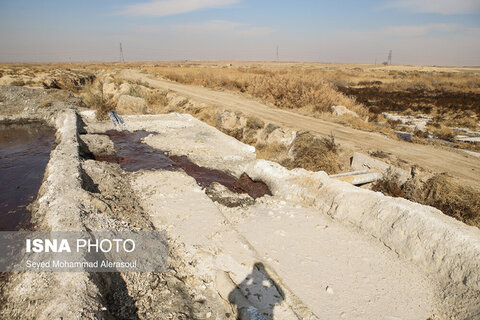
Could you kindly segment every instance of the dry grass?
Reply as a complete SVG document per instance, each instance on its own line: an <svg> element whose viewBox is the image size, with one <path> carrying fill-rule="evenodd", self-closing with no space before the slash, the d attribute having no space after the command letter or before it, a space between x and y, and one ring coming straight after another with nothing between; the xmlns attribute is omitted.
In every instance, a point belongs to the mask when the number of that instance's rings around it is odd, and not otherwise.
<svg viewBox="0 0 480 320"><path fill-rule="evenodd" d="M391 127L378 125L371 121L366 121L356 117L345 115L335 118L323 116L322 118L327 119L332 121L336 121L340 123L345 124L356 129L373 132L380 132L390 136L394 138L394 131Z"/></svg>
<svg viewBox="0 0 480 320"><path fill-rule="evenodd" d="M153 89L153 87L147 82L140 80L136 80L132 82L131 83L141 86L151 89Z"/></svg>
<svg viewBox="0 0 480 320"><path fill-rule="evenodd" d="M180 101L175 105L179 108L180 108L184 107L187 104L189 103L189 99L188 98L184 98L184 99Z"/></svg>
<svg viewBox="0 0 480 320"><path fill-rule="evenodd" d="M165 107L169 106L169 100L167 96L169 92L164 90L155 89L145 82L139 80L135 81L129 81L131 87L126 94L131 96L145 99L147 106L147 113L152 114L165 112ZM115 78L115 81L119 81L119 85L124 82Z"/></svg>
<svg viewBox="0 0 480 320"><path fill-rule="evenodd" d="M160 107L164 107L168 106L169 102L169 100L167 96L168 92L166 91L157 90L153 91L150 91L147 93L143 95L143 97L146 101L148 106L151 108Z"/></svg>
<svg viewBox="0 0 480 320"><path fill-rule="evenodd" d="M429 179L419 187L406 189L407 197L412 200L423 204L432 206L440 210L444 213L468 224L480 227L480 192L464 186L457 182L449 176L445 174L438 174Z"/></svg>
<svg viewBox="0 0 480 320"><path fill-rule="evenodd" d="M403 190L402 191L402 186L399 182L398 174L389 169L384 175L382 179L375 182L372 187L373 191L381 192L386 195L396 197L407 198Z"/></svg>
<svg viewBox="0 0 480 320"><path fill-rule="evenodd" d="M9 84L12 86L24 86L25 84L25 82L21 80L16 80L12 82Z"/></svg>
<svg viewBox="0 0 480 320"><path fill-rule="evenodd" d="M453 119L445 121L445 124L451 127L459 127L468 128L474 130L478 130L479 126L478 125L478 119L476 119L475 115L470 115L468 116L458 116Z"/></svg>
<svg viewBox="0 0 480 320"><path fill-rule="evenodd" d="M257 158L262 159L279 162L280 164L286 160L288 149L284 144L278 143L264 144L266 143L256 143L256 152Z"/></svg>
<svg viewBox="0 0 480 320"><path fill-rule="evenodd" d="M247 116L247 121L246 125L248 129L249 128L255 130L263 129L265 126L265 124L260 118L251 116Z"/></svg>
<svg viewBox="0 0 480 320"><path fill-rule="evenodd" d="M108 120L108 113L113 110L115 110L116 105L115 104L110 97L105 97L103 94L103 83L100 82L95 85L86 86L83 90L82 97L83 102L90 108L96 110L96 116L97 120Z"/></svg>
<svg viewBox="0 0 480 320"><path fill-rule="evenodd" d="M255 76L273 77L279 75L288 75L289 78L294 79L302 75L306 81L319 83L324 82L334 86L377 86L387 91L402 91L411 89L422 90L465 91L480 92L480 74L477 69L453 68L434 68L399 66L379 67L364 65L356 65L301 63L234 63L231 68L221 63L165 63L145 68L149 71L154 71L175 81L202 85L208 87L219 87L231 90L247 91L247 88Z"/></svg>
<svg viewBox="0 0 480 320"><path fill-rule="evenodd" d="M463 72L448 72L431 70L433 71L390 71L390 78L387 83L380 86L386 91L424 90L434 91L432 90L451 91L467 91L480 92L479 76L477 73Z"/></svg>
<svg viewBox="0 0 480 320"><path fill-rule="evenodd" d="M340 92L340 87L375 87L386 93L413 90L423 90L434 95L443 92L480 93L480 73L478 68L460 68L354 65L342 64L295 63L217 62L174 62L146 63L139 62L135 63L75 63L71 64L61 63L39 64L1 64L1 75L20 76L19 81L23 81L22 77L45 73L82 74L100 70L115 70L133 68L157 74L179 82L243 92L278 107L301 111L315 116L327 111L331 105L343 105L360 114L362 121L368 114L371 122L375 119L373 114L369 114L364 106L351 97L345 95ZM443 112L435 112L435 105L432 105L433 111L443 117L442 123L449 127L460 126L478 130L478 126L474 119L459 109L446 117ZM346 124L364 130L385 132L383 128L358 121L341 119ZM134 83L151 89L147 82L137 81ZM78 90L78 86L72 82L71 91ZM69 81L63 81L62 86L69 86ZM428 111L424 105L422 111Z"/></svg>
<svg viewBox="0 0 480 320"><path fill-rule="evenodd" d="M215 109L201 108L194 108L192 114L193 115L200 120L210 125L215 127L217 122L217 110Z"/></svg>
<svg viewBox="0 0 480 320"><path fill-rule="evenodd" d="M417 132L415 141L426 143L425 139L430 133L442 139L452 140L454 133L451 129L455 127L464 127L480 131L477 121L480 116L480 106L475 98L480 92L480 73L478 68L453 68L397 66L381 66L299 63L235 63L228 64L219 62L203 63L187 62L185 63L165 63L157 64L144 68L149 72L182 83L198 85L211 88L236 91L248 94L270 105L329 120L342 123L361 130L379 132L392 136L393 130L405 130L398 127L396 123L382 119L381 112L386 110L384 104L392 107L393 112L404 114L429 114L435 117L434 124L440 126L429 132ZM331 105L343 105L360 115L360 119L352 117L332 117L327 114ZM368 99L359 98L357 94L344 88L376 88L377 91L367 91ZM373 107L365 101L373 101L380 100L380 106ZM383 122L387 125L376 125L375 122ZM405 96L410 98L405 102ZM453 107L458 103L460 107Z"/></svg>
<svg viewBox="0 0 480 320"><path fill-rule="evenodd" d="M288 168L295 168L297 167L312 171L324 171L330 174L334 174L340 172L342 168L342 163L338 155L338 149L333 135L321 138L316 136L309 132L298 132L296 137L291 147L290 152L294 155L294 160L287 160L281 164Z"/></svg>
<svg viewBox="0 0 480 320"><path fill-rule="evenodd" d="M402 66L377 67L365 65L302 63L273 63L235 62L230 64L225 62L189 62L183 63L173 62L153 63L136 62L132 63L41 63L1 64L3 75L32 75L58 71L76 73L104 70L117 70L131 68L157 73L163 76L167 76L179 82L194 83L210 87L219 87L234 90L245 91L254 78L260 76L268 78L282 76L295 82L299 80L317 85L323 82L332 87L349 85L366 84L394 85L396 89L400 88L419 87L414 83L429 83L425 87L440 88L479 89L479 74L477 69L412 67ZM150 88L149 84L138 80L133 83Z"/></svg>
<svg viewBox="0 0 480 320"><path fill-rule="evenodd" d="M128 90L127 95L129 95L135 97L144 98L144 92L140 90L138 86L133 86Z"/></svg>
<svg viewBox="0 0 480 320"><path fill-rule="evenodd" d="M468 150L476 152L480 152L480 143L470 143L466 142L456 141L455 144L457 148L462 149Z"/></svg>
<svg viewBox="0 0 480 320"><path fill-rule="evenodd" d="M166 68L164 69L155 69L162 77L181 83L198 85L211 88L219 88L243 92L283 109L296 109L309 108L317 113L329 112L332 105L343 105L363 116L366 115L366 110L353 99L345 96L336 90L333 83L325 80L320 73L304 71L272 71L256 68L222 69L212 68Z"/></svg>
<svg viewBox="0 0 480 320"><path fill-rule="evenodd" d="M115 105L110 99L106 98L101 94L96 93L92 93L92 94L86 96L86 98L84 101L88 107L92 108L92 109L96 110L96 118L99 120L107 120L108 118L108 113L113 110L115 110Z"/></svg>
<svg viewBox="0 0 480 320"><path fill-rule="evenodd" d="M384 177L373 185L372 190L381 192L389 196L405 198L409 200L434 207L446 214L455 218L467 224L480 227L480 192L463 186L451 177L445 174L436 174L424 182L412 178L402 185L399 182L398 176L390 172L384 175Z"/></svg>
<svg viewBox="0 0 480 320"><path fill-rule="evenodd" d="M436 125L434 126L430 126L429 128L433 135L441 139L448 140L452 140L455 136L455 132L450 128L440 123L436 123Z"/></svg>

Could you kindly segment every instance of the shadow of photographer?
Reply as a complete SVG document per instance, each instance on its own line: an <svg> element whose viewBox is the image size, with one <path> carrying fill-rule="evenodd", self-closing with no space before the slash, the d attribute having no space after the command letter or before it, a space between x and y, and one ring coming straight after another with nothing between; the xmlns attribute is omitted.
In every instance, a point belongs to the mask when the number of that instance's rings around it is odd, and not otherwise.
<svg viewBox="0 0 480 320"><path fill-rule="evenodd" d="M285 299L285 295L283 291L275 281L270 277L263 264L257 261L254 265L251 273L239 284L230 293L228 297L229 302L237 307L238 315L238 319L243 320L274 320L274 310L275 305L281 302Z"/></svg>

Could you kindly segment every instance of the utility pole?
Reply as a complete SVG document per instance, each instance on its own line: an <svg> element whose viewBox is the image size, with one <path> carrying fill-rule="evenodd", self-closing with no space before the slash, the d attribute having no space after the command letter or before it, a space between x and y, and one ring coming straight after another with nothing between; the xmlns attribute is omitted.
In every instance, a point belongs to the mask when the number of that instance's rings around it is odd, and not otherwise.
<svg viewBox="0 0 480 320"><path fill-rule="evenodd" d="M388 65L391 65L392 63L392 50L389 50L388 59Z"/></svg>
<svg viewBox="0 0 480 320"><path fill-rule="evenodd" d="M276 61L279 62L279 46L277 46L276 49Z"/></svg>
<svg viewBox="0 0 480 320"><path fill-rule="evenodd" d="M122 44L121 42L120 44L120 62L125 62L123 53Z"/></svg>

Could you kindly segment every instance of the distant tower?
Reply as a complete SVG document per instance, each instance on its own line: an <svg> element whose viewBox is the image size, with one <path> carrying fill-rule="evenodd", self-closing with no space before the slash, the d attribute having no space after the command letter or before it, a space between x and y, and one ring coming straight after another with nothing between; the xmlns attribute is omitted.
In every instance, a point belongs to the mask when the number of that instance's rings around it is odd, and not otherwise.
<svg viewBox="0 0 480 320"><path fill-rule="evenodd" d="M279 46L277 46L276 49L276 60L278 63L279 59Z"/></svg>
<svg viewBox="0 0 480 320"><path fill-rule="evenodd" d="M392 50L389 50L388 59L388 65L391 65L392 63Z"/></svg>
<svg viewBox="0 0 480 320"><path fill-rule="evenodd" d="M125 61L124 58L122 46L122 43L120 43L120 62L124 62Z"/></svg>

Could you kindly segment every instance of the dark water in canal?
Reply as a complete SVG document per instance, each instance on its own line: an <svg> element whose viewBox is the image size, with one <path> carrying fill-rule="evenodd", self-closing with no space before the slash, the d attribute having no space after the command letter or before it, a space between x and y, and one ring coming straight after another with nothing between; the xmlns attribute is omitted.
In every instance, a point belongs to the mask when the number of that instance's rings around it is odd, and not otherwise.
<svg viewBox="0 0 480 320"><path fill-rule="evenodd" d="M156 149L140 141L151 132L141 131L130 132L126 131L109 131L105 133L114 142L116 155L106 156L95 156L95 160L119 163L124 170L132 172L137 171L142 169L147 170L157 169L166 170L177 170L182 169L189 175L194 178L199 185L203 186L207 186L215 182L222 184L231 191L237 193L247 193L254 199L261 197L267 194L271 195L270 191L266 185L262 182L253 181L244 173L239 179L225 172L200 166L194 163L187 156L177 156L169 155L167 152Z"/></svg>
<svg viewBox="0 0 480 320"><path fill-rule="evenodd" d="M13 231L21 229L28 229L30 226L30 213L27 207L36 197L42 182L45 169L50 157L50 153L55 144L55 130L40 123L16 124L10 124L0 123L0 231Z"/></svg>

